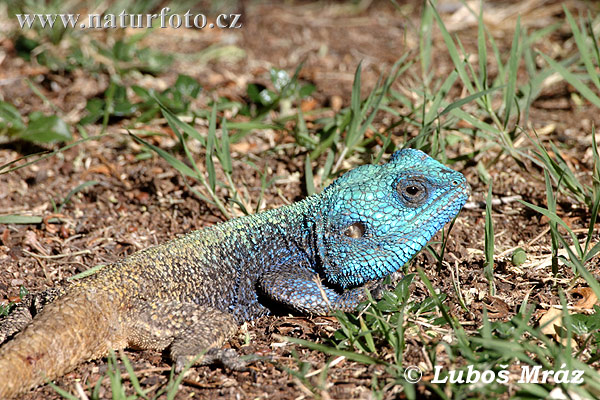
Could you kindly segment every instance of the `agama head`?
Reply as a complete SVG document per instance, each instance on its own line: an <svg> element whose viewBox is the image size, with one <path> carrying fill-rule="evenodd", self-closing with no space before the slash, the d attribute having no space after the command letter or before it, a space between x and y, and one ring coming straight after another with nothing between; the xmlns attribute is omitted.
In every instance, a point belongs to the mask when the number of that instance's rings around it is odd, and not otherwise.
<svg viewBox="0 0 600 400"><path fill-rule="evenodd" d="M463 175L443 165L419 150L406 149L395 152L388 163L381 165L364 165L346 173L323 191L323 211L321 220L317 224L317 245L324 272L327 280L344 288L361 285L367 281L382 278L398 270L418 252L444 225L455 217L465 203L471 191Z"/></svg>

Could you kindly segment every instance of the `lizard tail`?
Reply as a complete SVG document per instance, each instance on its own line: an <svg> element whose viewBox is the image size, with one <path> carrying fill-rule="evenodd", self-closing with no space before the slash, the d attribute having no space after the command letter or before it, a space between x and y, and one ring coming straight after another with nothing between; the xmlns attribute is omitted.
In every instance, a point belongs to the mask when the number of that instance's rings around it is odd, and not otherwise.
<svg viewBox="0 0 600 400"><path fill-rule="evenodd" d="M31 324L11 340L0 347L0 399L9 398L62 375L73 369L77 364L107 354L109 349L125 347L124 329L122 329L116 306L112 306L108 294L98 291L75 291L46 306L42 312L34 318Z"/></svg>

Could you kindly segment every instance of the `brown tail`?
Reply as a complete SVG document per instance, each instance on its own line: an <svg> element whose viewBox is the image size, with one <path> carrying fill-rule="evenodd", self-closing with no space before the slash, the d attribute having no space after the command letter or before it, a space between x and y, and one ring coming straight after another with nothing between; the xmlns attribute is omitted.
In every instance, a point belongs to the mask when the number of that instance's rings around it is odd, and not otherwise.
<svg viewBox="0 0 600 400"><path fill-rule="evenodd" d="M107 294L98 291L92 292L75 291L48 305L34 318L33 322L13 339L0 347L0 399L8 398L60 376L71 370L78 364L84 361L103 356L112 348L121 348L127 345L117 311L117 305L113 303Z"/></svg>

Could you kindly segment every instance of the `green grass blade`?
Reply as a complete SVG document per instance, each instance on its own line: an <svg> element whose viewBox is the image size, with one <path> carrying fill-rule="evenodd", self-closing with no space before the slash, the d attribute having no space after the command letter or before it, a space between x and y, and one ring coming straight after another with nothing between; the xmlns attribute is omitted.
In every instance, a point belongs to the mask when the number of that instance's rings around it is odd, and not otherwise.
<svg viewBox="0 0 600 400"><path fill-rule="evenodd" d="M442 116L457 108L459 108L466 104L467 104L479 98L483 97L492 92L502 89L506 85L502 85L502 86L490 88L485 90L483 90L468 96L455 101L449 105L439 113L439 116Z"/></svg>
<svg viewBox="0 0 600 400"><path fill-rule="evenodd" d="M600 208L600 156L599 154L596 140L595 127L592 127L592 142L593 162L594 164L593 169L592 206L587 238L584 248L584 252L587 253L590 244L592 239L595 226Z"/></svg>
<svg viewBox="0 0 600 400"><path fill-rule="evenodd" d="M166 107L157 99L155 98L161 109L162 114L171 128L178 136L182 137L182 132L199 141L202 147L206 147L206 139L194 128L190 125L184 122L173 113Z"/></svg>
<svg viewBox="0 0 600 400"><path fill-rule="evenodd" d="M67 281L72 281L84 278L88 276L90 276L98 272L102 269L108 265L106 264L98 264L82 272L67 278Z"/></svg>
<svg viewBox="0 0 600 400"><path fill-rule="evenodd" d="M515 101L516 81L517 79L518 65L520 57L519 51L520 35L520 17L518 17L516 25L511 48L510 55L507 67L508 67L508 75L507 84L505 92L504 103L505 114L504 119L504 126L507 127L511 114L513 104Z"/></svg>
<svg viewBox="0 0 600 400"><path fill-rule="evenodd" d="M600 47L593 28L594 26L594 19L593 19L590 11L588 9L587 20L587 24L588 36L592 39L593 49L593 54L596 65L600 65Z"/></svg>
<svg viewBox="0 0 600 400"><path fill-rule="evenodd" d="M487 76L487 64L488 60L487 55L487 50L485 30L485 25L483 19L483 9L484 9L482 0L480 0L480 11L478 17L478 49L479 71L479 83L482 88L485 89L488 87ZM489 104L491 99L486 99L485 103Z"/></svg>
<svg viewBox="0 0 600 400"><path fill-rule="evenodd" d="M310 154L307 154L305 160L305 178L307 194L312 196L315 192L316 193L314 185L314 179Z"/></svg>
<svg viewBox="0 0 600 400"><path fill-rule="evenodd" d="M501 54L497 44L492 35L487 35L494 55L496 65L498 69L498 72L494 81L493 86L497 86L501 85L505 83L503 80L505 76L505 72L506 66L503 62Z"/></svg>
<svg viewBox="0 0 600 400"><path fill-rule="evenodd" d="M343 356L349 360L362 363L367 365L384 364L382 360L362 354L350 351L338 349L321 344L298 338L290 337L283 337L283 339L289 342L296 344L301 345L310 349L322 352L326 354L338 356Z"/></svg>
<svg viewBox="0 0 600 400"><path fill-rule="evenodd" d="M452 87L458 76L458 74L456 71L452 71L444 81L440 88L436 92L432 100L431 105L427 111L424 118L423 122L423 126L426 127L430 125L438 116L438 111L440 107L440 104L449 91Z"/></svg>
<svg viewBox="0 0 600 400"><path fill-rule="evenodd" d="M585 257L582 261L585 263L589 262L599 251L600 253L600 242L597 242L590 250L586 249Z"/></svg>
<svg viewBox="0 0 600 400"><path fill-rule="evenodd" d="M440 15L434 7L432 7L433 14L441 31L443 39L445 43L453 64L457 71L464 85L471 94L475 92L473 85L464 67L464 63L463 59L460 55L457 47L451 35L445 26Z"/></svg>
<svg viewBox="0 0 600 400"><path fill-rule="evenodd" d="M598 299L600 296L600 284L594 276L583 264L576 254L572 251L570 247L564 238L561 235L559 238L567 252L571 261L575 263L576 270L579 275L584 278L587 283L594 292Z"/></svg>
<svg viewBox="0 0 600 400"><path fill-rule="evenodd" d="M347 148L351 148L350 144L357 142L356 136L358 135L358 128L361 118L361 68L362 62L359 63L356 69L352 88L351 99L351 120L349 128L346 135L346 144Z"/></svg>
<svg viewBox="0 0 600 400"><path fill-rule="evenodd" d="M141 386L134 369L130 362L128 358L122 350L120 350L119 353L122 362L128 374L129 379L137 395L138 396L147 400L148 400L148 397L141 387Z"/></svg>
<svg viewBox="0 0 600 400"><path fill-rule="evenodd" d="M181 161L163 149L152 144L137 136L130 132L129 134L134 140L152 150L158 154L162 158L166 161L174 168L183 175L190 177L196 177L196 172Z"/></svg>
<svg viewBox="0 0 600 400"><path fill-rule="evenodd" d="M559 63L555 61L543 53L539 53L546 61L565 81L571 85L584 97L589 101L596 107L600 107L600 98L578 78L572 73Z"/></svg>
<svg viewBox="0 0 600 400"><path fill-rule="evenodd" d="M62 397L65 399L70 400L80 400L80 398L71 394L71 393L61 388L52 382L48 380L47 384L57 393Z"/></svg>
<svg viewBox="0 0 600 400"><path fill-rule="evenodd" d="M421 70L422 80L425 86L428 86L430 79L431 56L433 31L433 24L432 5L428 2L424 3L421 19L421 23L419 31L419 59L421 63Z"/></svg>
<svg viewBox="0 0 600 400"><path fill-rule="evenodd" d="M484 272L489 284L489 291L491 296L495 296L494 265L494 232L492 214L492 182L490 182L486 199L485 226L485 235L484 248L486 263L485 262Z"/></svg>
<svg viewBox="0 0 600 400"><path fill-rule="evenodd" d="M221 146L217 148L217 155L220 162L223 170L226 175L231 175L233 172L233 165L231 155L230 144L230 140L228 130L228 126L225 117L223 117L221 125L222 132L221 139Z"/></svg>
<svg viewBox="0 0 600 400"><path fill-rule="evenodd" d="M550 226L551 239L552 259L552 272L553 276L557 276L559 271L558 270L558 257L557 259L559 248L558 241L559 233L557 227L557 222L550 220L549 224ZM551 183L550 177L547 169L544 169L544 174L546 190L546 199L549 213L556 215L556 202L552 188Z"/></svg>
<svg viewBox="0 0 600 400"><path fill-rule="evenodd" d="M32 154L25 155L0 166L0 175L6 174L29 166L43 160L53 156L78 145L90 140L96 140L100 139L104 135L97 135L95 136L83 138L53 151L44 151ZM26 160L30 158L37 156L41 156L33 160L17 166L15 167L7 168L22 160Z"/></svg>
<svg viewBox="0 0 600 400"><path fill-rule="evenodd" d="M208 134L206 147L206 151L205 164L208 177L208 181L210 189L214 194L216 186L216 175L215 168L213 160L213 154L215 146L216 138L216 102L212 110L209 122Z"/></svg>
<svg viewBox="0 0 600 400"><path fill-rule="evenodd" d="M87 181L79 185L70 191L69 192L62 201L59 207L58 208L58 212L61 212L65 205L68 204L72 196L77 193L88 187L94 186L98 184L100 182L93 180L89 181Z"/></svg>
<svg viewBox="0 0 600 400"><path fill-rule="evenodd" d="M503 134L499 129L494 126L487 123L464 111L459 108L452 108L447 111L453 115L467 122L472 125L480 131L479 134L488 133L492 135L491 137L487 138L492 142L494 137L499 137Z"/></svg>
<svg viewBox="0 0 600 400"><path fill-rule="evenodd" d="M598 89L600 89L600 78L599 80L597 69L594 65L591 56L593 54L586 41L589 39L595 40L596 39L593 35L593 29L590 39L584 34L585 30L580 30L578 25L568 8L563 3L563 8L568 22L571 28L578 50L578 54L583 62L587 71L587 75Z"/></svg>
<svg viewBox="0 0 600 400"><path fill-rule="evenodd" d="M40 216L32 216L13 214L8 215L4 215L0 216L0 224L39 224L43 222L43 218Z"/></svg>
<svg viewBox="0 0 600 400"><path fill-rule="evenodd" d="M326 160L323 168L322 179L321 177L322 186L324 186L324 183L329 181L331 172L335 158L335 153L331 148L327 153Z"/></svg>
<svg viewBox="0 0 600 400"><path fill-rule="evenodd" d="M558 225L562 226L570 235L574 245L578 250L579 256L582 257L583 253L579 243L576 235L565 222L554 213L546 209L537 206L519 199L517 200L522 203L522 204L547 217ZM559 238L562 238L562 235L559 235Z"/></svg>

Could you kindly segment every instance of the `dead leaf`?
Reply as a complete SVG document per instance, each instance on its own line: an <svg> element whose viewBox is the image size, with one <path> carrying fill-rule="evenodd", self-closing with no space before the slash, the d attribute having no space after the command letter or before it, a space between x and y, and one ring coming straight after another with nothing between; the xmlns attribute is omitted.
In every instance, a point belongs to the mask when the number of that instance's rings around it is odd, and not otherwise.
<svg viewBox="0 0 600 400"><path fill-rule="evenodd" d="M507 303L501 299L497 297L492 296L488 296L487 300L488 306L488 317L496 319L501 318L508 316L509 312L509 307Z"/></svg>
<svg viewBox="0 0 600 400"><path fill-rule="evenodd" d="M9 246L9 243L10 233L9 229L4 229L4 230L0 236L0 240L5 246Z"/></svg>
<svg viewBox="0 0 600 400"><path fill-rule="evenodd" d="M310 111L315 109L317 105L317 101L315 99L311 98L304 100L301 103L301 108L302 112L305 112Z"/></svg>
<svg viewBox="0 0 600 400"><path fill-rule="evenodd" d="M542 334L554 336L562 327L562 310L555 308L551 308L540 318L539 323L542 328L541 330Z"/></svg>
<svg viewBox="0 0 600 400"><path fill-rule="evenodd" d="M93 173L99 173L107 176L111 176L110 169L107 165L101 164L97 164L99 165L92 166L83 174L85 175Z"/></svg>
<svg viewBox="0 0 600 400"><path fill-rule="evenodd" d="M343 104L343 99L339 96L335 95L330 98L330 104L333 111L337 112L341 109Z"/></svg>
<svg viewBox="0 0 600 400"><path fill-rule="evenodd" d="M563 310L555 308L551 308L540 318L539 323L541 327L542 325L541 332L546 335L552 336L554 340L560 343L564 346L567 346L566 338L561 337L561 333L563 325L562 316ZM571 348L576 349L577 347L577 342L571 337Z"/></svg>
<svg viewBox="0 0 600 400"><path fill-rule="evenodd" d="M230 148L232 152L237 152L242 154L247 153L251 150L256 147L256 143L242 142L237 142L239 143L234 143L230 145Z"/></svg>
<svg viewBox="0 0 600 400"><path fill-rule="evenodd" d="M44 255L49 255L49 253L39 242L37 234L33 231L30 230L26 232L24 241L22 242L26 245Z"/></svg>
<svg viewBox="0 0 600 400"><path fill-rule="evenodd" d="M574 308L585 309L592 309L595 304L599 304L598 298L593 290L589 287L584 287L580 288L577 288L571 291L572 294L579 294L582 298L574 304Z"/></svg>
<svg viewBox="0 0 600 400"><path fill-rule="evenodd" d="M134 196L139 203L143 204L147 204L150 197L150 194L144 191L136 190L134 192Z"/></svg>

